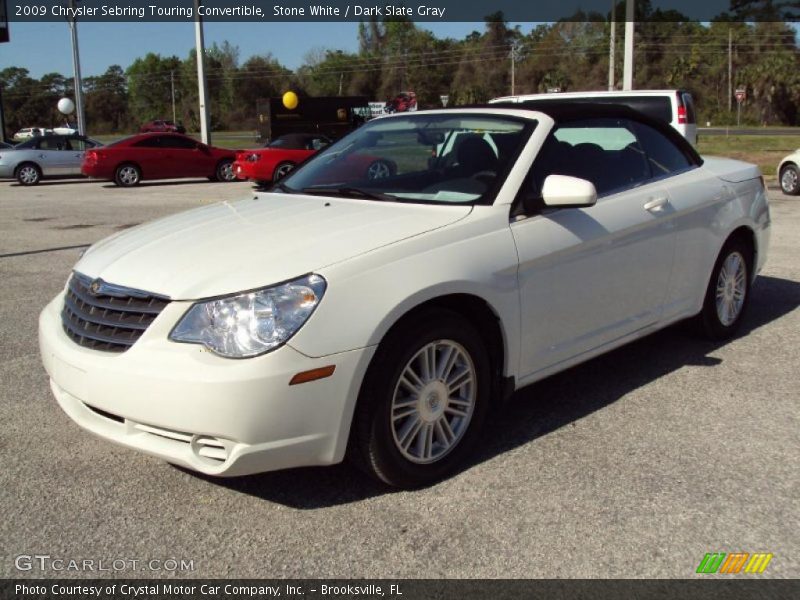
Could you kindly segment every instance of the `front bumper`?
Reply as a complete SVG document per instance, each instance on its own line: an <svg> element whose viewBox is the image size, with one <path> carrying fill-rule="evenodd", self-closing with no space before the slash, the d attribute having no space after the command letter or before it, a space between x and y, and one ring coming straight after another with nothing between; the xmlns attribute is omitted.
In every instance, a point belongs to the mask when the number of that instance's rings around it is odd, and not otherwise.
<svg viewBox="0 0 800 600"><path fill-rule="evenodd" d="M261 357L239 360L223 359L197 345L169 342L166 336L191 303L177 302L170 303L132 348L120 355L79 347L63 332L60 316L63 294L52 301L39 316L39 340L42 359L58 404L77 424L102 438L208 475L233 476L301 466L335 464L343 459L356 397L374 347L317 358L308 358L288 345ZM289 381L296 373L335 364L335 374L325 379L290 387Z"/></svg>

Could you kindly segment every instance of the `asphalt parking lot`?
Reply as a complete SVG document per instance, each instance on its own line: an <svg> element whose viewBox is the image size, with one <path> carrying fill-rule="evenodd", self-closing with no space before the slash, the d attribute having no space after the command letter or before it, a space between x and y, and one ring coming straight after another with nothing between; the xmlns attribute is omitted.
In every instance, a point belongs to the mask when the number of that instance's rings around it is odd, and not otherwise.
<svg viewBox="0 0 800 600"><path fill-rule="evenodd" d="M250 185L200 182L150 183L131 189L78 180L27 187L0 181L0 274L3 286L0 308L0 486L0 577L97 576L93 572L17 571L14 557L36 554L74 560L194 560L194 571L120 571L117 576L268 577L691 578L706 552L769 552L775 555L763 577L800 576L800 437L798 428L800 321L800 201L772 190L773 242L767 266L756 284L742 336L723 345L700 341L678 325L519 392L491 424L481 451L468 468L440 485L414 492L392 492L373 483L347 466L286 471L231 480L211 480L102 441L79 429L56 405L39 359L36 328L38 313L62 287L81 248L121 229L204 203L248 197Z"/></svg>

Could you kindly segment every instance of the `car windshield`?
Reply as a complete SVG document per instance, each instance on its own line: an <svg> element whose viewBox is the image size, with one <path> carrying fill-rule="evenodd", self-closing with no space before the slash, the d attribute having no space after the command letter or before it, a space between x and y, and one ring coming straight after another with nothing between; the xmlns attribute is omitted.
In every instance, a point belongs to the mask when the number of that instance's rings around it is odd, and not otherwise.
<svg viewBox="0 0 800 600"><path fill-rule="evenodd" d="M408 115L374 120L322 151L283 180L276 188L287 193L325 194L368 199L448 204L490 202L504 181L515 160L536 125L534 121L507 116L451 112Z"/></svg>

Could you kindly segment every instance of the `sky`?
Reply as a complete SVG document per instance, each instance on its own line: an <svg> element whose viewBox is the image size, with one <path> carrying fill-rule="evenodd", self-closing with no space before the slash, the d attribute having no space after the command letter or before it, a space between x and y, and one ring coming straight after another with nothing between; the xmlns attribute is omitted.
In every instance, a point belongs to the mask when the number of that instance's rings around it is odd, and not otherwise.
<svg viewBox="0 0 800 600"><path fill-rule="evenodd" d="M242 62L252 55L271 53L286 67L294 69L303 64L305 55L312 49L319 48L355 51L358 47L357 33L358 23L347 22L327 23L310 22L300 23L236 23L208 22L204 25L206 47L226 40L239 48ZM117 64L126 69L134 60L150 51L167 56L176 55L183 60L194 46L194 23L106 23L86 22L78 24L82 76L102 75L110 65ZM72 59L69 29L66 23L54 22L22 23L10 23L10 43L0 44L0 70L12 66L27 68L32 77L39 78L46 73L57 72L67 76L72 76ZM419 27L430 29L438 37L462 38L475 30L484 31L484 23L418 23ZM535 24L520 24L526 33Z"/></svg>

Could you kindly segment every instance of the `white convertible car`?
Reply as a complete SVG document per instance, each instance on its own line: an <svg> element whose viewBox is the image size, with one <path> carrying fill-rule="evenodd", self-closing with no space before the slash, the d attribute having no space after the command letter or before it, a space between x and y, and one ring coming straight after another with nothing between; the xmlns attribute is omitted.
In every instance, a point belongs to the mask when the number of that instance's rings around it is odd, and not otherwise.
<svg viewBox="0 0 800 600"><path fill-rule="evenodd" d="M428 484L450 474L475 447L493 405L519 388L691 316L711 338L729 337L742 322L754 280L767 255L770 221L765 185L756 166L727 159L704 159L670 126L620 106L539 104L534 111L504 105L407 113L376 119L319 153L271 190L241 201L207 206L119 233L92 246L75 266L64 289L40 314L40 350L57 402L76 423L103 438L209 475L232 476L307 465L334 464L347 457L391 486L411 487ZM369 179L351 165L381 158L394 166L386 178Z"/></svg>

